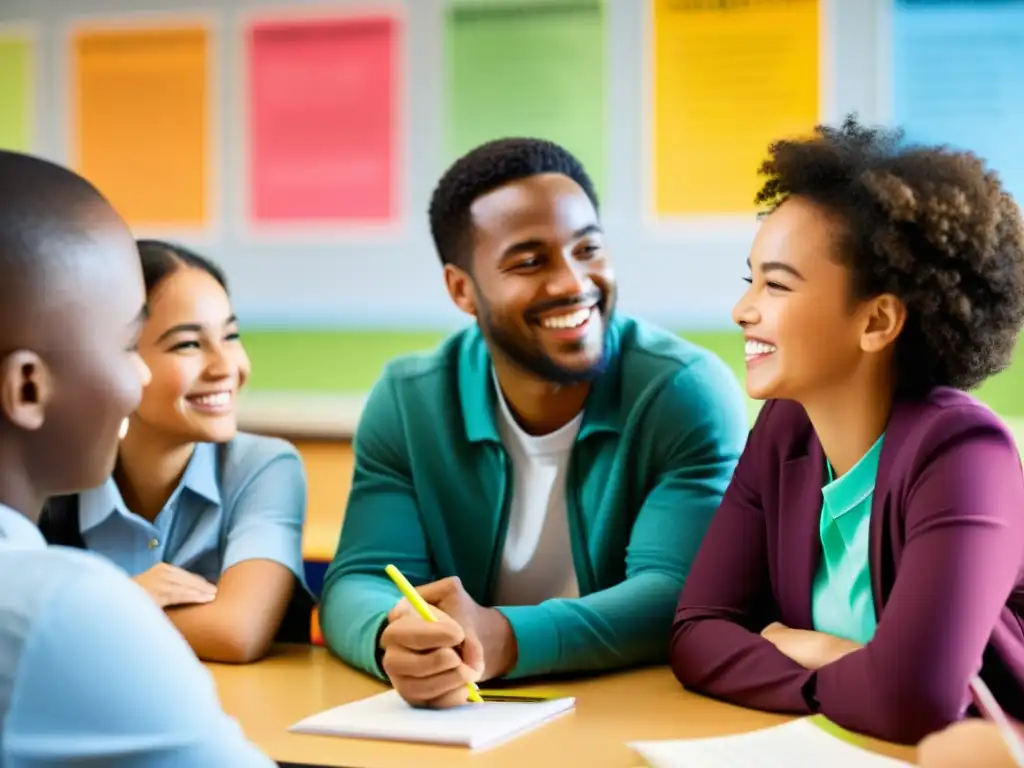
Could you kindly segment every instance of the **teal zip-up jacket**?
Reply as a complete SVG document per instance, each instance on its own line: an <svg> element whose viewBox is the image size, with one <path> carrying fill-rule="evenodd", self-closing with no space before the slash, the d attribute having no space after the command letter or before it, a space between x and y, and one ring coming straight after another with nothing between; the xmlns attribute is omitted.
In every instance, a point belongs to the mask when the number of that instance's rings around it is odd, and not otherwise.
<svg viewBox="0 0 1024 768"><path fill-rule="evenodd" d="M666 661L669 632L678 597L699 545L727 487L747 435L746 405L734 375L717 356L672 334L625 317L609 324L609 365L592 386L570 462L566 492L572 552L581 598L549 600L536 606L497 607L510 622L518 645L518 660L509 677L601 670ZM477 326L453 335L434 352L404 357L390 362L369 396L354 439L355 470L338 549L325 577L320 618L326 643L342 660L382 678L376 655L379 631L400 595L383 570L393 562L415 586L457 575L471 598L490 607L504 545L512 484L510 461L499 438L490 356Z"/></svg>

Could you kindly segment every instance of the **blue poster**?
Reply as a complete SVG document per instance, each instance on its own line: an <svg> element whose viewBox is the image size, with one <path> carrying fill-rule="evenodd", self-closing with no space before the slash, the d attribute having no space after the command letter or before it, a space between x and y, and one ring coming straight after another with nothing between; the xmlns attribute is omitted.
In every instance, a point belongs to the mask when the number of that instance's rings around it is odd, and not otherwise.
<svg viewBox="0 0 1024 768"><path fill-rule="evenodd" d="M893 72L894 122L904 127L909 141L949 145L974 151L999 173L1007 188L1024 207L1024 0L896 0L893 17Z"/></svg>

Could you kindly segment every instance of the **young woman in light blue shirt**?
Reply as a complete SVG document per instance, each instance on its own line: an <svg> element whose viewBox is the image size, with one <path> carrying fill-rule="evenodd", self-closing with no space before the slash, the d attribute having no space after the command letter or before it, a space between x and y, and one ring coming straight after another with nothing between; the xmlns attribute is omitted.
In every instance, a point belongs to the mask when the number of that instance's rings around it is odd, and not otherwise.
<svg viewBox="0 0 1024 768"><path fill-rule="evenodd" d="M40 526L50 542L84 547L107 557L137 581L166 612L202 660L247 663L264 655L274 639L307 640L312 602L304 583L301 544L306 502L306 481L301 460L293 445L281 440L237 431L237 398L251 371L221 270L203 257L173 244L147 240L139 242L149 312L140 338L138 350L153 376L122 440L115 472L103 485L73 496L52 500Z"/></svg>

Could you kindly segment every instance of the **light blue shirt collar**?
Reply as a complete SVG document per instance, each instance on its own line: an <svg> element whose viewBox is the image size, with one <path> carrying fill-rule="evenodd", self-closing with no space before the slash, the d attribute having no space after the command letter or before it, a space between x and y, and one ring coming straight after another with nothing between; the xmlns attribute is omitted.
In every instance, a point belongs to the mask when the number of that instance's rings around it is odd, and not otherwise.
<svg viewBox="0 0 1024 768"><path fill-rule="evenodd" d="M181 481L168 502L170 506L178 499L179 495L187 490L218 506L222 503L218 480L218 445L214 443L198 443L182 477ZM112 475L101 486L82 492L79 497L79 522L80 532L84 533L104 522L109 516L116 513L125 517L133 516L132 512L128 509Z"/></svg>
<svg viewBox="0 0 1024 768"><path fill-rule="evenodd" d="M0 505L0 545L22 548L46 548L46 542L36 524L20 513L4 505Z"/></svg>

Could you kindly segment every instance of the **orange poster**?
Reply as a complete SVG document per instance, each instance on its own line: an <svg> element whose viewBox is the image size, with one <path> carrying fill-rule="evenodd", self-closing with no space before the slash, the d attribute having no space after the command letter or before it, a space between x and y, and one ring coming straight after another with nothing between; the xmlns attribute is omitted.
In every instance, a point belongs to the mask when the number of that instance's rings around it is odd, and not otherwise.
<svg viewBox="0 0 1024 768"><path fill-rule="evenodd" d="M198 26L81 30L72 38L73 152L77 170L98 186L133 227L194 229L206 226L210 213L210 106L209 81L210 47L208 30Z"/></svg>
<svg viewBox="0 0 1024 768"><path fill-rule="evenodd" d="M820 0L651 0L653 4L653 153L653 189L655 214L664 217L693 216L752 212L759 183L758 170L771 142L781 137L808 134L819 120Z"/></svg>

